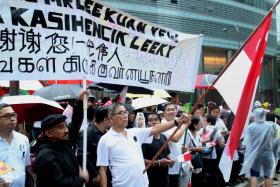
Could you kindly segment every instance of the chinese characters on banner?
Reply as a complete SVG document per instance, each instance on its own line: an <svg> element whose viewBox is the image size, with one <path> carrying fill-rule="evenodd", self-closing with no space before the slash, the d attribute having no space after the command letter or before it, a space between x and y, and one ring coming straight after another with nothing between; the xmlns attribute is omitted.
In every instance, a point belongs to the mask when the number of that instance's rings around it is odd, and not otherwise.
<svg viewBox="0 0 280 187"><path fill-rule="evenodd" d="M159 88L182 91L193 91L201 52L202 36L185 34L151 24L120 11L107 6L98 1L88 0L67 1L63 0L0 0L0 80L42 80L79 79L85 77L96 82L100 82L139 86L150 88Z"/></svg>

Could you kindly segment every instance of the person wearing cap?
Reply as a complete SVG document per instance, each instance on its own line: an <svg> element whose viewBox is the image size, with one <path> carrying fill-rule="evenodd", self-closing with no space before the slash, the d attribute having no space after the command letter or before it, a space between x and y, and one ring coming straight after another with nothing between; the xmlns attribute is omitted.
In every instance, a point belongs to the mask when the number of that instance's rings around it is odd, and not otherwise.
<svg viewBox="0 0 280 187"><path fill-rule="evenodd" d="M147 176L147 173L143 174L143 170L145 169L144 160L141 147L142 143L148 143L147 140L152 136L167 130L171 128L180 124L184 126L188 126L190 122L190 117L186 114L182 114L182 116L172 121L168 122L164 125L159 124L149 128L137 128L125 129L128 124L128 112L124 106L119 103L117 103L110 106L109 113L109 118L113 127L103 136L101 138L98 144L97 153L97 164L100 168L99 172L101 181L101 187L107 187L107 177L106 172L108 167L112 174L112 187L148 187L149 183ZM152 142L152 137L150 143Z"/></svg>
<svg viewBox="0 0 280 187"><path fill-rule="evenodd" d="M66 121L66 116L59 114L54 114L48 116L42 120L41 127L43 132L43 136L38 139L37 142L38 149L39 151L35 161L34 170L37 175L37 187L70 187L82 187L84 183L87 183L89 179L88 172L86 171L82 171L76 158L70 142L68 139L68 130Z"/></svg>
<svg viewBox="0 0 280 187"><path fill-rule="evenodd" d="M15 131L17 123L17 115L11 106L7 104L1 103L0 106L0 161L3 162L14 169L15 173L15 178L13 181L9 181L5 184L2 185L6 186L17 187L21 187L25 186L26 172L27 167L30 165L30 156L29 141L27 137ZM7 183L11 182L11 184Z"/></svg>

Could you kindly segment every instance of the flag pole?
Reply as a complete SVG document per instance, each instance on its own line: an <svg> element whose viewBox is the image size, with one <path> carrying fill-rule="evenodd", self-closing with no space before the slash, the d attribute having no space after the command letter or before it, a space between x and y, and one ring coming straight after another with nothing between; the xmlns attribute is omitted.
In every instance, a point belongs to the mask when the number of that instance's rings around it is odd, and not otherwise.
<svg viewBox="0 0 280 187"><path fill-rule="evenodd" d="M87 116L87 101L88 99L86 95L84 95L83 98L83 128L84 126L83 131L83 162L82 164L83 168L82 168L85 173L87 169L86 165L87 167L87 129L88 125ZM83 81L83 90L86 90L86 79L84 76ZM83 184L83 187L85 187L85 184Z"/></svg>
<svg viewBox="0 0 280 187"><path fill-rule="evenodd" d="M191 113L197 108L199 104L206 96L209 92L213 86L223 74L228 68L238 55L243 49L245 45L248 41L254 34L266 19L269 14L277 7L280 2L280 0L278 0L272 7L265 17L262 20L257 26L253 32L252 32L243 44L233 56L228 63L219 74L213 83L207 89L203 95L198 99L193 107L190 112Z"/></svg>
<svg viewBox="0 0 280 187"><path fill-rule="evenodd" d="M197 100L194 106L189 113L191 113L196 109L199 104L206 96L209 93L210 89L218 80L228 68L238 55L243 49L245 45L248 41L254 34L266 19L269 14L277 7L280 2L280 0L278 0L273 6L267 14L257 26L255 29L249 36L239 49L234 55L228 63L223 69L220 73L216 79L211 85L211 86L207 88L206 92ZM173 137L174 136L181 126L182 125L179 125L172 134L162 146L157 153L149 163L144 170L143 173L145 173L151 165L152 165L159 155L164 149L168 144L168 143Z"/></svg>
<svg viewBox="0 0 280 187"><path fill-rule="evenodd" d="M188 109L188 113L190 111L192 106L195 94L195 92L191 94L190 103ZM180 165L179 178L178 180L180 183L182 170L183 161ZM187 136L187 132L185 129L183 144L184 147L186 142Z"/></svg>
<svg viewBox="0 0 280 187"><path fill-rule="evenodd" d="M154 162L165 148L166 148L168 144L176 133L180 128L182 125L183 124L179 124L177 128L175 130L171 135L160 148L156 154L146 167L143 172L143 174L151 167Z"/></svg>

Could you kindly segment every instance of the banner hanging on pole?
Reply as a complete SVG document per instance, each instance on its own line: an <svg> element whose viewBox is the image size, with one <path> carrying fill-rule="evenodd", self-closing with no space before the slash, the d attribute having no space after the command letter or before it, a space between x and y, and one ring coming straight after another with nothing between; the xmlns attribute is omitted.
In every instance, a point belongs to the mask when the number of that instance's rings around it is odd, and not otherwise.
<svg viewBox="0 0 280 187"><path fill-rule="evenodd" d="M5 80L29 80L51 80L81 79L81 77L98 82L112 83L126 85L141 86L149 88L159 88L163 89L193 92L200 56L203 36L186 34L152 24L110 7L98 1L89 1L79 0L75 1L25 0L16 0L10 1L0 0L0 49L1 53L0 62L0 79Z"/></svg>

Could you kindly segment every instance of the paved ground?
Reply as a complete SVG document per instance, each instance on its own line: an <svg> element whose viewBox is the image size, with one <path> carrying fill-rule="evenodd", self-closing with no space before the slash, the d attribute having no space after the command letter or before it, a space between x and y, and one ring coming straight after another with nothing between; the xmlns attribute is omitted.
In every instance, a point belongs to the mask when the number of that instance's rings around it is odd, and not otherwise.
<svg viewBox="0 0 280 187"><path fill-rule="evenodd" d="M240 183L240 184L233 186L236 187L251 187L249 185L249 181L245 181L244 183ZM279 179L279 183L276 185L272 185L272 187L280 187L280 174L278 174L277 177ZM259 186L260 187L262 186L263 182L264 181L260 181Z"/></svg>

